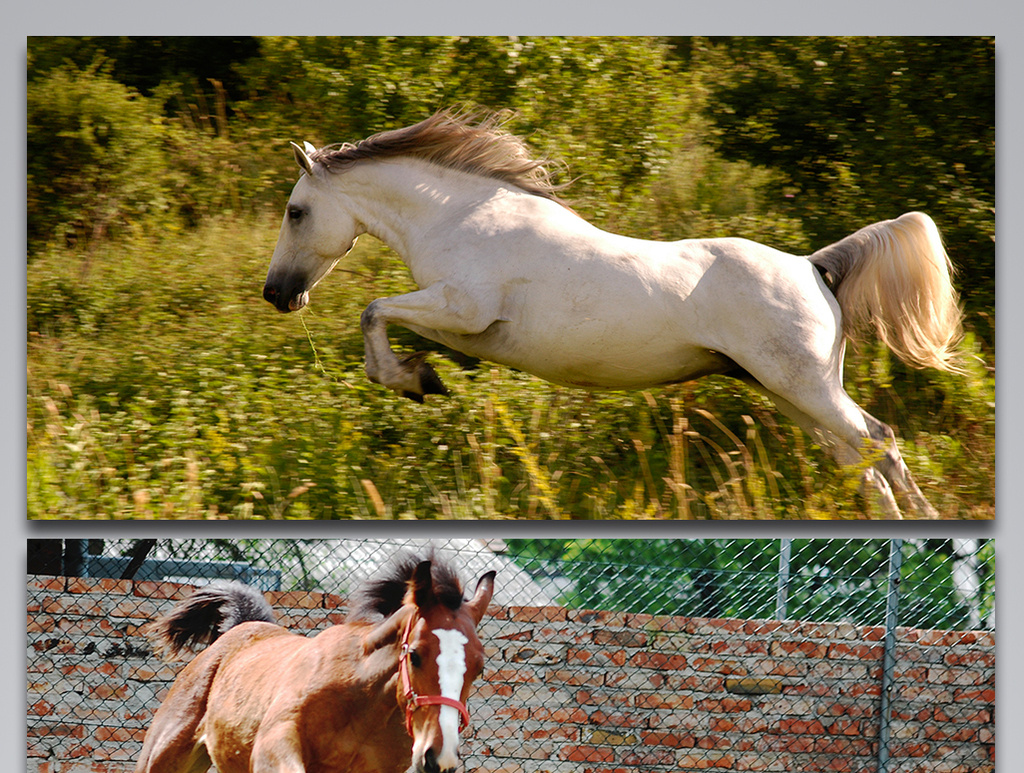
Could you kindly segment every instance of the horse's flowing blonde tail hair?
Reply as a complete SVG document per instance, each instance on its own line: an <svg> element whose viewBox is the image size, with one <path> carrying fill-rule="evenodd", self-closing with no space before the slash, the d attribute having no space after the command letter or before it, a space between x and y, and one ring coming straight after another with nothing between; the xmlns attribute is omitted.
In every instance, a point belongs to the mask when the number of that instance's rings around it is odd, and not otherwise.
<svg viewBox="0 0 1024 773"><path fill-rule="evenodd" d="M958 295L952 284L953 268L935 224L928 215L912 211L896 219L875 223L811 255L811 261L830 275L843 316L844 334L853 341L857 340L866 327L873 326L878 336L901 360L914 367L960 371L956 350L961 338L963 314Z"/></svg>

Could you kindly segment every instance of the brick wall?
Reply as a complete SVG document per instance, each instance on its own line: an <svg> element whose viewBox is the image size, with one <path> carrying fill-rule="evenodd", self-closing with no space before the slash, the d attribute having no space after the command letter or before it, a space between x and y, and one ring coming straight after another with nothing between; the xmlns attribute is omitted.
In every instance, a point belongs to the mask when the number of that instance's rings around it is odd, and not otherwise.
<svg viewBox="0 0 1024 773"><path fill-rule="evenodd" d="M474 721L464 748L466 769L503 773L618 773L626 771L876 771L883 629L845 624L681 618L529 607L492 607L479 632L487 648L488 667L469 704ZM193 589L188 585L30 576L28 586L28 773L121 773L131 770L150 718L181 664L165 664L151 657L137 628ZM952 632L899 629L889 773L983 773L994 770L994 644L991 632ZM342 620L345 600L326 594L268 593L283 625L310 631Z"/></svg>

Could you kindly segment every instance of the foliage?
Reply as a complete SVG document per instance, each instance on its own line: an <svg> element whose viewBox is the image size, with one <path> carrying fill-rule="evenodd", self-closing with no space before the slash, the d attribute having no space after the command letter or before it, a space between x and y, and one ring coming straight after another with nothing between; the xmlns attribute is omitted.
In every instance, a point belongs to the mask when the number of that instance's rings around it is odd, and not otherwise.
<svg viewBox="0 0 1024 773"><path fill-rule="evenodd" d="M518 565L545 586L561 588L560 602L571 607L653 614L751 619L838 620L876 623L884 621L888 597L887 574L890 544L889 540L790 540L788 563L782 559L782 541L776 539L738 540L508 539L509 551ZM995 576L991 541L980 546L976 555L978 591L973 597L957 585L954 546L951 540L913 540L902 544L903 562L899 592L900 626L961 628L973 619L974 626L990 614ZM779 598L780 583L785 591L784 601Z"/></svg>
<svg viewBox="0 0 1024 773"><path fill-rule="evenodd" d="M168 204L163 178L166 161L162 151L160 117L154 105L118 82L98 62L83 71L73 66L58 67L39 80L30 82L27 89L28 235L30 248L51 241L61 245L69 241L101 238L112 231L131 231L145 218L164 213Z"/></svg>
<svg viewBox="0 0 1024 773"><path fill-rule="evenodd" d="M99 58L107 62L108 72L114 79L145 96L152 96L161 84L216 80L233 93L241 91L244 85L234 71L234 64L258 54L258 41L250 37L178 36L144 37L122 36L48 36L44 38L29 38L28 53L28 80L33 81L60 67L71 64L84 71ZM203 97L194 91L192 96L199 101Z"/></svg>
<svg viewBox="0 0 1024 773"><path fill-rule="evenodd" d="M859 38L805 37L776 39L731 39L693 54L710 62L708 112L717 127L717 146L726 158L739 159L778 170L777 194L815 240L825 245L868 223L918 209L929 212L940 225L972 311L987 311L994 296L995 100L994 38Z"/></svg>

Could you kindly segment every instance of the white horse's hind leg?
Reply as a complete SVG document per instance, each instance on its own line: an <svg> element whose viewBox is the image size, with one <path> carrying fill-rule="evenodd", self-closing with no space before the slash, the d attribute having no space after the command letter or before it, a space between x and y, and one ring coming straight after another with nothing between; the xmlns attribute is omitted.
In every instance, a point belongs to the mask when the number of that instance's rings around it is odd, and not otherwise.
<svg viewBox="0 0 1024 773"><path fill-rule="evenodd" d="M926 499L915 482L898 449L894 432L890 427L857 406L868 428L872 439L882 447L884 454L881 460L875 465L890 483L897 499L904 507L918 513L925 518L938 518L939 514Z"/></svg>
<svg viewBox="0 0 1024 773"><path fill-rule="evenodd" d="M807 414L797 408L789 401L769 390L754 379L744 379L745 382L762 392L774 402L779 411L795 422L801 429L818 442L840 465L849 466L860 464L862 460L861 454L853 447L839 438L832 432L825 429ZM891 486L885 476L872 465L861 474L861 493L867 497L873 497L888 519L898 519L902 517Z"/></svg>
<svg viewBox="0 0 1024 773"><path fill-rule="evenodd" d="M390 388L411 399L421 403L424 394L448 394L446 389L431 366L424 361L422 353L399 359L391 349L386 330L388 323L398 324L428 335L430 331L442 331L459 335L473 335L483 332L496 318L478 299L447 283L438 282L423 290L370 302L360 318L365 347L365 369L369 379Z"/></svg>
<svg viewBox="0 0 1024 773"><path fill-rule="evenodd" d="M860 419L857 423L849 422L845 414L832 411L824 415L819 414L818 422L845 439L848 446L860 442L858 454L881 455L865 473L865 481L875 486L880 491L882 507L894 517L900 517L900 507L925 518L938 518L938 513L925 498L914 481L898 449L894 432L890 427L864 411L842 391L846 410L856 409Z"/></svg>

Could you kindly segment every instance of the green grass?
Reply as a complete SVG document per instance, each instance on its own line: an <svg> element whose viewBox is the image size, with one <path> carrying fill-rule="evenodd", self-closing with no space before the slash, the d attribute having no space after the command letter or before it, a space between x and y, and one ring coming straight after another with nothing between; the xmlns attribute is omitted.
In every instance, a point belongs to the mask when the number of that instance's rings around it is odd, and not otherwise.
<svg viewBox="0 0 1024 773"><path fill-rule="evenodd" d="M847 518L877 516L857 492L857 470L840 470L757 394L731 379L716 378L649 392L592 394L558 387L486 362L469 366L405 330L390 329L396 349L427 349L452 395L417 406L368 381L363 373L359 313L371 299L411 289L409 276L396 256L368 236L317 290L303 316L278 314L261 297L262 283L276 237L276 222L224 221L200 229L98 243L89 251L52 249L33 258L28 268L28 511L31 518ZM992 518L994 510L994 375L979 365L969 378L902 371L876 348L849 356L848 388L865 408L896 427L905 457L927 496L946 518Z"/></svg>

